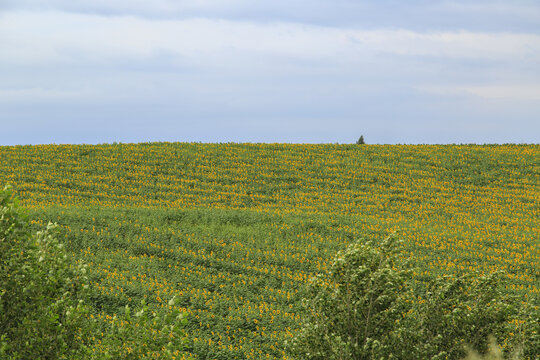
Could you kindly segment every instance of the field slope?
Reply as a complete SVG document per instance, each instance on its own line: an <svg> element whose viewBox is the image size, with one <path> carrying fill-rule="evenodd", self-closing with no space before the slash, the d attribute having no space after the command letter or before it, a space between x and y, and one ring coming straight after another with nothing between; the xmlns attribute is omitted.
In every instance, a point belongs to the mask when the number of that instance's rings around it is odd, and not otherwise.
<svg viewBox="0 0 540 360"><path fill-rule="evenodd" d="M0 146L0 184L10 183L38 226L44 226L48 220L57 221L70 251L90 265L92 284L96 290L95 303L103 320L127 303L137 303L144 297L158 308L174 295L181 299L180 306L190 313L191 352L201 358L218 359L251 358L284 358L283 342L297 330L301 316L300 299L304 283L314 274L325 271L336 252L358 237L380 239L396 229L407 245L407 253L418 266L418 278L441 274L455 274L473 270L488 272L506 270L513 290L527 296L540 292L540 145L457 146L426 146L155 143L143 144Z"/></svg>

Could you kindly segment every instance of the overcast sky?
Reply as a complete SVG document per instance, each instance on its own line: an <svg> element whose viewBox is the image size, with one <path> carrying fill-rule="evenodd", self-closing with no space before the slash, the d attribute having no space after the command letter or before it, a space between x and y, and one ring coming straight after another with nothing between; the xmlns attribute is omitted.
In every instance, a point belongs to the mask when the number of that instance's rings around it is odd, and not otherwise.
<svg viewBox="0 0 540 360"><path fill-rule="evenodd" d="M407 1L391 0L151 0L0 0L0 145L56 143L91 143L173 141L238 142L353 143L363 134L367 143L540 143L540 1L461 0L449 1L415 0Z"/></svg>

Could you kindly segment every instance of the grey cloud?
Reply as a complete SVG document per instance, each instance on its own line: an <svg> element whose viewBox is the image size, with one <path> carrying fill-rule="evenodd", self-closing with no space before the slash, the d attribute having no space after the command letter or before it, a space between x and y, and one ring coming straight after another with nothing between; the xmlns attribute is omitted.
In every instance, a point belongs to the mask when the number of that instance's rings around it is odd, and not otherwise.
<svg viewBox="0 0 540 360"><path fill-rule="evenodd" d="M339 27L380 28L400 28L421 31L442 31L459 29L473 31L498 31L521 32L538 31L540 27L540 6L534 0L525 0L509 2L500 0L480 0L432 1L422 0L404 1L390 0L372 1L350 0L278 0L274 1L258 0L239 0L187 1L165 0L148 1L114 0L85 1L53 0L45 2L37 0L6 0L4 6L7 10L14 9L36 11L61 11L87 13L107 16L130 15L151 18L183 19L188 18L204 18L264 22L294 22Z"/></svg>
<svg viewBox="0 0 540 360"><path fill-rule="evenodd" d="M463 31L451 24L452 32L413 31L436 19L423 19L424 25L407 26L407 19L398 19L396 13L402 10L405 18L415 9L425 8L420 14L467 12L470 17L493 5L477 1L473 10L464 2L415 2L405 11L401 2L368 3L344 1L316 2L301 15L302 1L248 7L239 2L219 2L221 7L189 9L200 18L180 21L155 11L170 4L176 12L172 2L163 1L152 11L145 2L101 2L94 6L94 13L106 10L116 17L83 14L78 2L67 9L68 2L48 1L52 9L79 12L39 11L35 2L21 0L18 9L34 7L32 12L10 10L3 15L0 60L0 144L167 141L354 142L361 133L372 143L538 142L540 102L526 94L540 87L540 76L537 65L540 57L539 32L506 34L504 25L493 23L496 33ZM355 22L337 21L347 8L353 15L360 9L374 9L373 30L358 30ZM322 26L282 22L262 22L271 19L299 21L337 26ZM391 23L404 30L376 30ZM514 14L532 3L521 2ZM384 18L385 6L396 9ZM501 9L492 12L501 12L506 5L494 2ZM236 15L250 21L233 21ZM210 13L214 16L230 20L212 20Z"/></svg>
<svg viewBox="0 0 540 360"><path fill-rule="evenodd" d="M53 142L60 143L84 142L89 143L112 142L175 141L354 142L353 137L363 133L371 143L418 143L539 141L534 135L539 126L535 122L540 109L538 102L521 103L516 100L491 100L458 93L426 93L413 88L418 83L450 84L452 79L433 79L433 72L414 62L400 64L402 73L396 69L395 62L390 57L378 65L362 69L325 67L312 64L310 68L295 72L287 64L267 64L267 71L253 73L236 70L222 71L207 69L198 69L185 72L151 72L113 68L96 70L87 73L66 68L64 75L53 72L28 80L27 84L46 89L67 90L83 94L77 98L44 102L31 99L21 103L4 104L0 109L0 118L4 121L0 144ZM6 73L0 73L1 78L7 78ZM287 71L279 70L285 65Z"/></svg>

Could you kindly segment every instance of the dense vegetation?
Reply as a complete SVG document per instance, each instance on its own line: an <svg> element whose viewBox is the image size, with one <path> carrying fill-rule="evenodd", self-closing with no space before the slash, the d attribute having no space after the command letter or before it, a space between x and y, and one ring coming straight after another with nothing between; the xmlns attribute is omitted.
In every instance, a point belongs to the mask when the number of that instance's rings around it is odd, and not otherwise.
<svg viewBox="0 0 540 360"><path fill-rule="evenodd" d="M182 350L188 341L184 331L187 321L184 314L175 308L176 302L174 296L168 303L169 307L160 311L153 311L143 300L134 313L127 304L119 315L107 316L107 322L98 321L94 315L95 311L90 305L93 290L88 285L87 266L79 261L74 261L65 250L63 244L56 239L54 232L56 225L50 222L44 230L31 233L27 217L8 188L0 189L0 315L0 359L19 360L37 359L44 360L95 360L162 359L177 360L192 358Z"/></svg>
<svg viewBox="0 0 540 360"><path fill-rule="evenodd" d="M83 293L87 287L84 266L73 267L61 244L51 235L52 225L32 236L29 231L27 222L8 190L0 190L0 358L19 359L69 359L81 354L85 343L88 339L83 329L87 312L83 300Z"/></svg>
<svg viewBox="0 0 540 360"><path fill-rule="evenodd" d="M325 360L420 359L463 359L468 349L484 353L488 353L490 342L504 341L506 353L514 359L534 359L540 352L540 309L531 303L522 303L516 294L506 291L504 284L505 280L500 272L483 276L472 272L455 277L441 276L419 283L413 280L410 261L403 260L400 255L402 243L391 235L384 240L375 242L363 239L355 241L345 250L337 254L328 273L318 275L310 280L302 328L290 343L289 350L299 359Z"/></svg>
<svg viewBox="0 0 540 360"><path fill-rule="evenodd" d="M413 275L419 282L444 274L455 277L473 271L486 275L501 269L507 273L508 289L527 301L538 294L540 273L539 145L467 146L421 146L238 144L153 144L16 146L0 148L0 184L12 183L23 205L29 209L35 230L45 227L49 220L59 222L59 235L70 251L87 263L97 320L110 323L114 313L121 314L126 304L139 304L144 298L152 308L168 308L167 300L176 295L176 310L188 312L188 331L192 340L186 349L200 358L284 358L284 343L299 331L303 310L301 303L305 285L314 274L329 272L334 255L358 238L382 239L397 228L406 248L400 256L411 258L418 269Z"/></svg>

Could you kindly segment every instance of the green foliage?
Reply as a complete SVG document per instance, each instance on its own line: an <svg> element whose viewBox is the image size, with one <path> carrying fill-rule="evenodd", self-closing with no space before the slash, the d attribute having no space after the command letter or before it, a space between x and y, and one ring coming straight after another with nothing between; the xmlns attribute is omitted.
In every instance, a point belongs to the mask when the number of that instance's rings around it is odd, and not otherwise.
<svg viewBox="0 0 540 360"><path fill-rule="evenodd" d="M46 229L34 235L30 232L26 218L18 207L18 203L12 199L11 191L7 186L0 194L0 352L1 358L18 359L71 359L76 355L84 353L88 340L83 329L88 310L83 301L84 294L87 284L85 265L74 265L61 245L53 235L55 226L49 223Z"/></svg>
<svg viewBox="0 0 540 360"><path fill-rule="evenodd" d="M451 359L456 359L465 355L464 351L467 346L477 350L481 353L485 353L488 348L487 340L491 335L500 340L504 339L507 334L510 320L517 316L517 298L505 290L505 284L504 277L499 273L495 273L484 276L473 272L456 277L445 276L436 278L429 283L426 290L416 296L418 301L413 302L410 310L399 329L395 333L398 338L408 338L407 345L404 349L407 353L417 354L418 358Z"/></svg>
<svg viewBox="0 0 540 360"><path fill-rule="evenodd" d="M97 360L108 359L187 359L183 350L188 341L184 328L187 323L184 313L179 311L174 296L169 302L166 308L153 311L143 302L139 311L132 315L128 305L121 315L109 317L103 322L98 322L86 302L92 295L88 288L87 267L83 264L75 264L54 235L56 225L49 223L46 230L32 234L27 218L19 207L17 200L13 199L11 189L6 186L0 195L0 359L22 359L93 359Z"/></svg>
<svg viewBox="0 0 540 360"><path fill-rule="evenodd" d="M319 275L311 281L308 294L309 298L306 302L307 318L303 329L294 340L292 349L297 358L316 359L365 359L378 358L393 351L389 347L391 331L395 322L399 321L405 309L406 299L410 297L404 285L408 278L408 270L392 270L401 263L396 252L396 244L390 236L379 244L356 242L350 245L346 251L338 253L327 275Z"/></svg>
<svg viewBox="0 0 540 360"><path fill-rule="evenodd" d="M510 327L509 332L512 332L514 335L510 342L515 353L526 359L534 359L538 360L540 353L540 299L537 294L536 296L526 297L526 301L522 302L522 305L519 310L519 314L513 322L515 326Z"/></svg>
<svg viewBox="0 0 540 360"><path fill-rule="evenodd" d="M357 140L356 144L365 144L364 138L362 134L358 140Z"/></svg>
<svg viewBox="0 0 540 360"><path fill-rule="evenodd" d="M426 284L415 283L407 264L400 258L399 243L391 236L378 244L361 240L350 245L346 251L338 253L328 274L318 276L312 279L305 305L307 313L302 329L293 340L289 347L291 354L300 359L458 359L465 355L466 346L485 354L488 349L487 339L491 336L508 343L508 350L519 352L532 359L538 327L534 319L520 320L517 298L504 290L503 278L498 274L483 276L473 273L455 277L439 277ZM528 339L514 337L510 330L512 320L523 324L522 329Z"/></svg>
<svg viewBox="0 0 540 360"><path fill-rule="evenodd" d="M187 329L193 341L186 350L204 359L285 358L283 342L295 335L304 316L301 306L304 285L314 274L327 272L336 253L360 237L378 240L394 228L402 228L407 255L420 268L416 276L427 279L438 274L459 274L475 268L485 273L498 269L505 270L510 281L509 290L526 297L539 292L540 254L537 186L539 145L467 146L431 145L233 144L157 143L153 144L0 146L0 181L16 184L23 205L29 208L33 231L44 228L49 220L60 223L58 235L73 258L86 261L92 296L88 302L99 324L95 342L96 358L108 351L97 343L115 315L121 319L126 303L134 310L143 298L158 316L163 315L168 298L178 297L178 310L190 313ZM512 324L515 335L498 341L505 350L516 338L530 339L533 317L526 324Z"/></svg>
<svg viewBox="0 0 540 360"><path fill-rule="evenodd" d="M503 360L504 356L502 350L497 344L494 338L490 336L489 343L489 349L485 356L481 355L473 349L469 347L467 349L467 357L462 360ZM517 356L512 358L517 359Z"/></svg>
<svg viewBox="0 0 540 360"><path fill-rule="evenodd" d="M188 322L185 314L176 309L177 300L174 296L168 303L168 311L152 311L144 301L141 302L140 310L133 313L130 307L126 305L121 315L114 315L107 322L98 346L94 347L94 352L91 358L96 360L107 359L115 360L162 359L192 359L184 354L183 349L189 344L189 340L184 329Z"/></svg>
<svg viewBox="0 0 540 360"><path fill-rule="evenodd" d="M523 354L522 349L518 349L505 357L503 350L497 343L494 337L490 335L489 340L488 351L484 355L480 354L476 351L470 347L466 347L467 356L462 360L502 360L506 359L513 360L520 360L525 358L530 359L538 359L538 351L539 347L536 347L535 354L530 354L530 356Z"/></svg>

